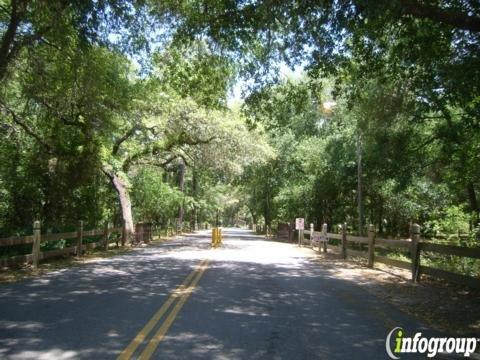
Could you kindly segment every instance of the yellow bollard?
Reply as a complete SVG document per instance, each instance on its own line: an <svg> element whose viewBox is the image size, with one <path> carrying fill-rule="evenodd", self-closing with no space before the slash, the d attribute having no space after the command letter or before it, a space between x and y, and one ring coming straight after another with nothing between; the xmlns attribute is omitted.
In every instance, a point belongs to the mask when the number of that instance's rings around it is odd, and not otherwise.
<svg viewBox="0 0 480 360"><path fill-rule="evenodd" d="M216 247L217 245L217 240L218 234L217 236L218 229L216 228L212 228L212 247Z"/></svg>
<svg viewBox="0 0 480 360"><path fill-rule="evenodd" d="M222 238L221 233L221 229L219 228L212 228L212 244L211 242L212 247L217 247L220 245L221 245Z"/></svg>

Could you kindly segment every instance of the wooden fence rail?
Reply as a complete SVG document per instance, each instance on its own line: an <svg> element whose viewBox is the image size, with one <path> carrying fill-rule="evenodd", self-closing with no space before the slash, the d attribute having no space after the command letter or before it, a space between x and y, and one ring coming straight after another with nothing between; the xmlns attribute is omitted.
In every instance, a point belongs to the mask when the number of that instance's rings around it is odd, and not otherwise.
<svg viewBox="0 0 480 360"><path fill-rule="evenodd" d="M109 245L112 241L109 235L116 233L122 235L123 231L122 227L113 228L108 222L103 229L84 230L82 221L78 222L77 231L71 232L48 234L41 234L40 225L40 221L35 221L33 227L33 235L19 236L13 236L0 238L0 247L8 247L28 244L32 244L32 249L30 254L20 255L0 259L0 268L26 263L32 264L32 268L36 269L40 260L63 256L74 255L81 256L86 251L101 247L105 250L108 250ZM42 252L40 247L41 243L57 240L77 239L76 245L58 249L50 250ZM141 233L142 239L151 239L151 227L145 227L146 231L144 235L143 227L138 227ZM90 236L101 236L100 240L96 242L84 243L84 238Z"/></svg>
<svg viewBox="0 0 480 360"><path fill-rule="evenodd" d="M361 257L366 259L369 267L373 267L376 262L412 271L411 272L411 278L414 282L419 281L422 275L426 275L446 280L457 284L464 285L476 288L480 288L480 278L471 276L458 274L453 272L422 265L421 262L422 254L429 253L462 257L480 259L480 247L467 247L432 243L424 239L420 239L420 226L416 224L412 225L411 230L411 235L409 239L391 239L377 238L374 225L370 225L367 237L356 236L348 234L346 224L342 224L341 233L326 233L326 238L329 239L341 240L340 245L329 244L323 248L325 252L329 249L338 251L345 260L349 256ZM376 254L376 252L379 248L384 249L402 249L407 251L411 262L394 259ZM327 224L323 224L321 232L310 230L305 230L303 235L308 235L308 238L303 239L303 244L308 243L313 247L313 239L324 234ZM352 248L348 246L350 244L358 244L367 246L367 251Z"/></svg>

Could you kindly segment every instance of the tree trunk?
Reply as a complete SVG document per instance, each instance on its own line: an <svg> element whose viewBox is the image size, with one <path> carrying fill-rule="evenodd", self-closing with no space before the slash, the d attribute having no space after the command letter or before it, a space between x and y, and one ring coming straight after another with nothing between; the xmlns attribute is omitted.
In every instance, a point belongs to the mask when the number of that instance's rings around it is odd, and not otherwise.
<svg viewBox="0 0 480 360"><path fill-rule="evenodd" d="M362 151L361 138L358 134L357 143L357 189L358 211L358 215L359 217L358 222L359 232L359 236L363 236L364 211L363 206L363 196L362 175L363 171L362 166Z"/></svg>
<svg viewBox="0 0 480 360"><path fill-rule="evenodd" d="M257 215L255 213L251 212L252 214L252 225L256 226L255 227L256 229L257 221Z"/></svg>
<svg viewBox="0 0 480 360"><path fill-rule="evenodd" d="M130 197L127 187L125 183L119 176L109 169L103 168L102 170L110 180L118 195L119 200L121 209L123 228L122 247L127 243L132 243L135 232L135 226L134 228L132 213Z"/></svg>
<svg viewBox="0 0 480 360"><path fill-rule="evenodd" d="M265 226L265 232L267 233L270 228L271 224L271 213L270 194L270 189L267 189L266 194L266 205L264 210Z"/></svg>
<svg viewBox="0 0 480 360"><path fill-rule="evenodd" d="M198 214L197 207L194 202L192 213L192 218L191 222L193 226L192 227L194 231L198 230ZM195 169L193 169L192 176L192 193L195 200L196 200L198 191L198 183Z"/></svg>
<svg viewBox="0 0 480 360"><path fill-rule="evenodd" d="M185 171L185 164L183 160L184 159L181 159L179 165L179 190L183 193L184 193L184 189ZM184 213L184 201L183 199L180 205L178 216L178 220L179 226L180 227L179 231L182 232Z"/></svg>
<svg viewBox="0 0 480 360"><path fill-rule="evenodd" d="M467 185L467 192L469 200L470 207L472 212L474 212L475 216L474 221L475 222L474 226L478 226L477 225L479 221L479 215L480 211L474 185L471 181Z"/></svg>
<svg viewBox="0 0 480 360"><path fill-rule="evenodd" d="M378 221L379 230L379 234L383 234L383 199L382 201L381 199L379 209L380 207Z"/></svg>
<svg viewBox="0 0 480 360"><path fill-rule="evenodd" d="M19 43L15 41L16 39L18 28L20 26L21 18L23 15L25 4L21 1L12 1L11 6L12 7L9 21L8 26L1 40L0 47L0 81L3 80L7 72L8 66L14 58L18 52L20 48Z"/></svg>

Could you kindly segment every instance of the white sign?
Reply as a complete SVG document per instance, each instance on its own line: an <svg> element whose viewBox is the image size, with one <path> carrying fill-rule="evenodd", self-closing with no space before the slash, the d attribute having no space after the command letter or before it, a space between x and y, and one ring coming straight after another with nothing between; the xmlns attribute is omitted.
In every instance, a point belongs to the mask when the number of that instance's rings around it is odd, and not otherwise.
<svg viewBox="0 0 480 360"><path fill-rule="evenodd" d="M296 218L296 227L295 225L296 230L304 230L304 219L302 218Z"/></svg>

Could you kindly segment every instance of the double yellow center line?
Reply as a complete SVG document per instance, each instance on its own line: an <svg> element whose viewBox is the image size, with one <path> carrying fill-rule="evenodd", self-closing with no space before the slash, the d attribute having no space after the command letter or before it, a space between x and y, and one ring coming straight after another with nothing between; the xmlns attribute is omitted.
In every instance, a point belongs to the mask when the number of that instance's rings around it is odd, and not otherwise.
<svg viewBox="0 0 480 360"><path fill-rule="evenodd" d="M122 352L119 356L117 360L126 360L131 358L137 349L144 341L159 322L169 310L174 302L177 301L175 305L141 353L138 359L145 360L150 359L154 352L172 324L181 309L193 291L209 264L209 260L203 260L187 277L181 285L180 285L172 292L167 300L153 316L130 343Z"/></svg>

